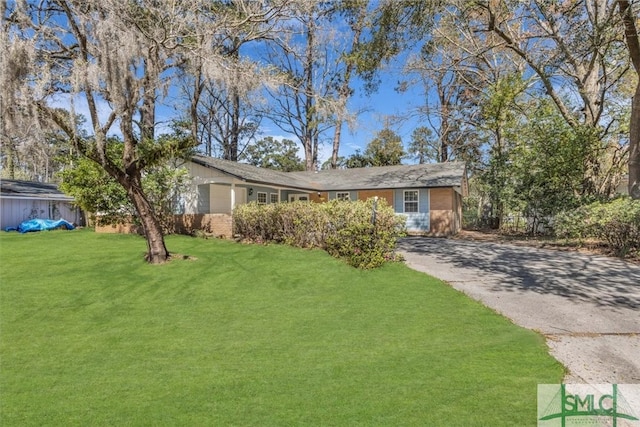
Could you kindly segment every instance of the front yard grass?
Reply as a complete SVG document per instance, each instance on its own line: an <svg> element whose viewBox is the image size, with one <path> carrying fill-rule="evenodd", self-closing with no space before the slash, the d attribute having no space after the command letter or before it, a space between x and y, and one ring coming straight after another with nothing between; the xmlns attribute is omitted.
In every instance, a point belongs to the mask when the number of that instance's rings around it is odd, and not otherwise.
<svg viewBox="0 0 640 427"><path fill-rule="evenodd" d="M282 426L287 425L458 425L536 425L536 385L561 382L564 369L548 354L542 337L517 326L437 280L395 263L373 271L358 271L320 251L301 250L283 246L257 246L171 235L167 240L169 250L192 257L157 266L144 264L145 241L137 236L107 235L84 230L0 235L0 423L5 426L228 425Z"/></svg>

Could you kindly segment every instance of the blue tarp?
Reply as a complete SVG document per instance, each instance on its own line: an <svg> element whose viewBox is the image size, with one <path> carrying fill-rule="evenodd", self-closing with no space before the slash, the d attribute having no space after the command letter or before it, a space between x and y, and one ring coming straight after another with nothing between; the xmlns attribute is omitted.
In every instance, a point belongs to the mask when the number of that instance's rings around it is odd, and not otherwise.
<svg viewBox="0 0 640 427"><path fill-rule="evenodd" d="M68 230L72 230L75 228L72 224L67 221L63 219L58 220L38 219L33 219L22 222L17 228L13 227L9 227L5 228L5 231L17 231L23 233L34 231L39 231L52 230L63 227Z"/></svg>

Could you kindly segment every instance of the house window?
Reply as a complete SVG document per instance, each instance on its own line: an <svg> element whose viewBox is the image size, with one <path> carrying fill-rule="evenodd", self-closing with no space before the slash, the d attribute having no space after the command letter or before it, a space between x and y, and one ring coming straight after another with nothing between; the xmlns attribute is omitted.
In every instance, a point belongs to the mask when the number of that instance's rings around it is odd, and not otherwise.
<svg viewBox="0 0 640 427"><path fill-rule="evenodd" d="M308 201L309 199L308 194L289 194L288 199L289 197L289 202L302 201Z"/></svg>
<svg viewBox="0 0 640 427"><path fill-rule="evenodd" d="M266 204L267 202L267 193L265 192L258 192L257 195L257 200L258 204Z"/></svg>
<svg viewBox="0 0 640 427"><path fill-rule="evenodd" d="M270 193L270 203L278 203L279 201L279 197L277 193Z"/></svg>
<svg viewBox="0 0 640 427"><path fill-rule="evenodd" d="M350 193L348 192L339 192L337 193L336 194L336 199L342 201L350 201Z"/></svg>
<svg viewBox="0 0 640 427"><path fill-rule="evenodd" d="M419 205L418 190L405 190L404 193L404 213L414 213L419 212Z"/></svg>

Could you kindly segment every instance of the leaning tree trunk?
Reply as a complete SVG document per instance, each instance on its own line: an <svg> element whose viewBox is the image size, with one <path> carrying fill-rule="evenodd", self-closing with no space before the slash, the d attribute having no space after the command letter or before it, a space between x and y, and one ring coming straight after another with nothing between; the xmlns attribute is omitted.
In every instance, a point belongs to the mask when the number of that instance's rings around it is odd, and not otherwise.
<svg viewBox="0 0 640 427"><path fill-rule="evenodd" d="M135 179L125 185L127 193L137 212L143 228L147 244L147 253L144 258L151 264L159 264L167 261L169 257L169 253L166 247L162 227L154 214L152 206L144 194L142 190L140 179Z"/></svg>

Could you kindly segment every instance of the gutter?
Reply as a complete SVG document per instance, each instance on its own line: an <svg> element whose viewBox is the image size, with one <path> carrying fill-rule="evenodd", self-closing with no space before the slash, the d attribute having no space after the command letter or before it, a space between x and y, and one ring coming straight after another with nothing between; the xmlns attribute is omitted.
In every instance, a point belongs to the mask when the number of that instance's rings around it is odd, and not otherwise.
<svg viewBox="0 0 640 427"><path fill-rule="evenodd" d="M33 195L11 195L1 194L0 199L6 199L29 200L34 200L53 201L57 201L74 202L75 200L74 198L67 196L57 196L53 195L49 196Z"/></svg>
<svg viewBox="0 0 640 427"><path fill-rule="evenodd" d="M198 159L192 158L191 160L192 162L204 167L217 170L221 172L239 180L245 183L256 185L268 185L276 187L286 188L294 190L307 191L323 191L315 188L301 187L284 185L281 183L275 183L264 180L257 181L255 180L249 180L242 176L235 173L220 169L216 167Z"/></svg>
<svg viewBox="0 0 640 427"><path fill-rule="evenodd" d="M241 180L247 183L246 179L241 176L240 175L225 171L222 170L217 168L212 165L208 164L205 162L195 158L191 158L192 162L204 167L211 169L214 169L220 171L233 177Z"/></svg>

